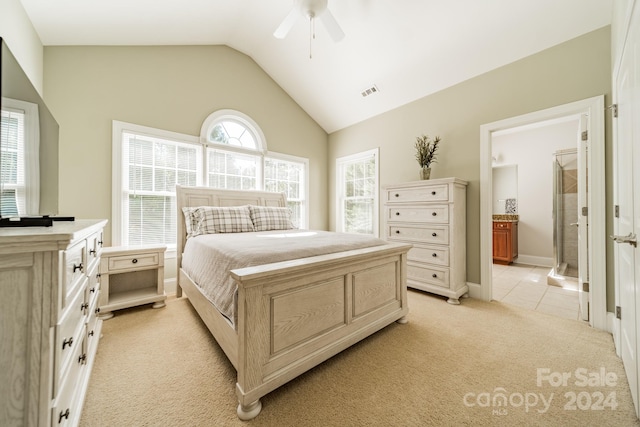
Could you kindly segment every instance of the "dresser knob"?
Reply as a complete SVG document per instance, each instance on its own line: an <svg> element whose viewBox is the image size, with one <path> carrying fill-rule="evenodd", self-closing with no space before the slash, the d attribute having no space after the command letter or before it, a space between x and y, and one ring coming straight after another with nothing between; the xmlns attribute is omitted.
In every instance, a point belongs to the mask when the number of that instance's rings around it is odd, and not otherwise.
<svg viewBox="0 0 640 427"><path fill-rule="evenodd" d="M84 303L82 304L81 305L81 311L83 311L88 308L89 304L88 303Z"/></svg>
<svg viewBox="0 0 640 427"><path fill-rule="evenodd" d="M136 264L138 261L135 257L131 262L134 264Z"/></svg>
<svg viewBox="0 0 640 427"><path fill-rule="evenodd" d="M100 240L96 243L98 243L98 245L102 247L103 246L103 242L104 241Z"/></svg>
<svg viewBox="0 0 640 427"><path fill-rule="evenodd" d="M77 270L83 271L83 264L81 263L78 265L77 266L74 262L73 269L74 274L76 271Z"/></svg>
<svg viewBox="0 0 640 427"><path fill-rule="evenodd" d="M434 232L433 234L432 232L432 237L436 237L437 235L438 234Z"/></svg>
<svg viewBox="0 0 640 427"><path fill-rule="evenodd" d="M94 336L94 332L92 329L88 334L88 336Z"/></svg>
<svg viewBox="0 0 640 427"><path fill-rule="evenodd" d="M436 258L434 257L437 257L437 253L433 253L432 256L432 257Z"/></svg>
<svg viewBox="0 0 640 427"><path fill-rule="evenodd" d="M67 340L63 340L62 349L64 350L67 345L70 347L72 346L73 342L73 337L72 337Z"/></svg>
<svg viewBox="0 0 640 427"><path fill-rule="evenodd" d="M82 355L78 357L78 363L81 364L85 362L86 360L86 354L82 354Z"/></svg>
<svg viewBox="0 0 640 427"><path fill-rule="evenodd" d="M432 276L433 278L437 278L438 277L436 273L433 273Z"/></svg>
<svg viewBox="0 0 640 427"><path fill-rule="evenodd" d="M400 234L400 230L396 230L396 234Z"/></svg>
<svg viewBox="0 0 640 427"><path fill-rule="evenodd" d="M92 249L89 251L90 255L94 255L95 256L97 252L95 249Z"/></svg>
<svg viewBox="0 0 640 427"><path fill-rule="evenodd" d="M437 213L436 212L432 212L432 216L437 216Z"/></svg>
<svg viewBox="0 0 640 427"><path fill-rule="evenodd" d="M431 193L432 195L436 195L436 191L432 191Z"/></svg>
<svg viewBox="0 0 640 427"><path fill-rule="evenodd" d="M396 192L395 197L399 197L399 194L397 193Z"/></svg>
<svg viewBox="0 0 640 427"><path fill-rule="evenodd" d="M100 308L99 307L95 309L95 313L97 314L100 313Z"/></svg>
<svg viewBox="0 0 640 427"><path fill-rule="evenodd" d="M90 293L95 293L95 287L91 288L90 289Z"/></svg>
<svg viewBox="0 0 640 427"><path fill-rule="evenodd" d="M396 212L395 215L398 216L400 215L400 212Z"/></svg>

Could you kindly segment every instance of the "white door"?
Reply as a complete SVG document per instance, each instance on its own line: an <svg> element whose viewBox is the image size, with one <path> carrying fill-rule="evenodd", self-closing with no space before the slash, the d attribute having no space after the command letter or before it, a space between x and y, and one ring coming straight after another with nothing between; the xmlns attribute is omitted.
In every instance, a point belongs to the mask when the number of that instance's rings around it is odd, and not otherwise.
<svg viewBox="0 0 640 427"><path fill-rule="evenodd" d="M581 114L580 119L578 149L578 211L577 215L578 233L578 281L580 312L582 320L589 321L589 298L588 285L589 281L588 237L588 218L587 211L589 207L587 194L588 188L587 182L588 174L588 160L590 141L590 137L588 132L589 126L589 120L587 114Z"/></svg>
<svg viewBox="0 0 640 427"><path fill-rule="evenodd" d="M635 236L640 232L640 170L634 171L634 164L640 165L640 127L637 122L637 118L640 113L639 81L640 67L640 14L637 7L632 17L632 22L619 69L614 81L617 98L618 117L615 121L616 131L614 180L615 179L615 203L617 211L614 220L614 237L617 242L614 246L616 285L616 310L619 306L620 326L619 351L624 364L637 414L639 409L638 400L639 391L638 374L637 336L638 332L637 319L640 294L640 254L634 243Z"/></svg>

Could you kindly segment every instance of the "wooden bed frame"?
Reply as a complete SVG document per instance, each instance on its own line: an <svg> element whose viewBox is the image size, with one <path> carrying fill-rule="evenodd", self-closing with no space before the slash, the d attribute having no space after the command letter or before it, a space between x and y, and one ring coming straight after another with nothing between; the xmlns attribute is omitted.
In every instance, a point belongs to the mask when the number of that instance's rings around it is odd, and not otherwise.
<svg viewBox="0 0 640 427"><path fill-rule="evenodd" d="M231 274L238 286L237 324L235 328L201 292L199 288L181 268L182 255L186 239L185 223L182 206L235 206L249 204L267 206L286 206L285 194L254 191L239 191L177 186L177 255L178 271L177 296L181 297L183 291L237 371L238 417L243 420L253 419L261 410L261 397L364 338L394 322L406 323L405 317L408 312L406 278L406 254L412 245L391 243L380 246L232 270Z"/></svg>

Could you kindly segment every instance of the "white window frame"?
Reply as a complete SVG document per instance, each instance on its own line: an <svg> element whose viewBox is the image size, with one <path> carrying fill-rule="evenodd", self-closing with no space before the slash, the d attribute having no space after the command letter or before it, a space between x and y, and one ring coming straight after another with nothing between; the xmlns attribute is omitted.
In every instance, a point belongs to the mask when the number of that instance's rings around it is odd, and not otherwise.
<svg viewBox="0 0 640 427"><path fill-rule="evenodd" d="M3 189L14 188L18 196L18 207L20 216L35 215L39 214L40 189L39 162L39 145L40 137L38 104L10 98L2 97L2 106L3 110L21 113L24 115L24 127L23 131L24 143L19 161L22 159L22 163L18 164L19 174L19 182L15 185L6 185L2 183Z"/></svg>
<svg viewBox="0 0 640 427"><path fill-rule="evenodd" d="M372 225L374 237L379 237L379 158L379 148L373 149L338 158L336 160L336 228L338 232L345 232L344 225L345 218L344 211L345 193L344 195L345 179L345 167L350 164L360 162L369 159L373 157L375 165L375 180L374 187Z"/></svg>
<svg viewBox="0 0 640 427"><path fill-rule="evenodd" d="M309 201L308 197L309 193L309 160L306 158L285 154L268 151L265 155L265 158L269 158L298 163L302 163L304 166L303 185L301 191L303 191L303 198L301 222L297 227L304 229L309 227ZM260 182L263 187L264 183L264 176Z"/></svg>
<svg viewBox="0 0 640 427"><path fill-rule="evenodd" d="M124 208L126 205L124 187L125 180L129 180L125 173L129 170L123 167L123 153L122 148L123 132L130 132L138 135L142 135L185 143L190 143L202 147L198 138L193 136L134 124L117 121L113 121L112 128L112 230L112 246L119 246L124 244L123 239L125 235L125 228L128 221L128 215ZM168 247L166 254L167 259L177 256L175 247ZM197 185L202 185L202 174L199 175Z"/></svg>

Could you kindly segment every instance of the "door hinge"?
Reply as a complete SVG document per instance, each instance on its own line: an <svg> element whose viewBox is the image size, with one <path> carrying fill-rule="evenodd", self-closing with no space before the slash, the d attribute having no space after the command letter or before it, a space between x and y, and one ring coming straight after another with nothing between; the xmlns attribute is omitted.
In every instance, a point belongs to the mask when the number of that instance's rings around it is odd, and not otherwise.
<svg viewBox="0 0 640 427"><path fill-rule="evenodd" d="M581 212L582 216L588 216L588 207L582 207Z"/></svg>
<svg viewBox="0 0 640 427"><path fill-rule="evenodd" d="M618 106L617 104L613 104L606 108L611 110L614 118L617 118L618 116Z"/></svg>
<svg viewBox="0 0 640 427"><path fill-rule="evenodd" d="M586 130L581 133L581 140L584 141L588 141L588 131Z"/></svg>
<svg viewBox="0 0 640 427"><path fill-rule="evenodd" d="M583 292L589 292L589 282L583 282L582 287Z"/></svg>
<svg viewBox="0 0 640 427"><path fill-rule="evenodd" d="M621 308L620 306L616 306L616 313L615 311L616 317L617 319L621 319Z"/></svg>
<svg viewBox="0 0 640 427"><path fill-rule="evenodd" d="M614 208L614 214L615 218L619 218L620 214L620 212L619 205L615 205Z"/></svg>

